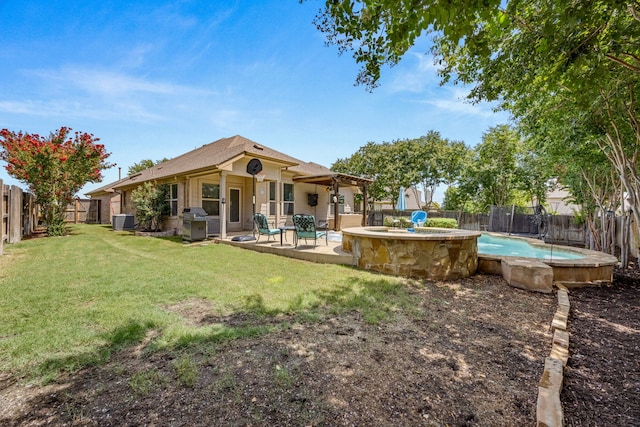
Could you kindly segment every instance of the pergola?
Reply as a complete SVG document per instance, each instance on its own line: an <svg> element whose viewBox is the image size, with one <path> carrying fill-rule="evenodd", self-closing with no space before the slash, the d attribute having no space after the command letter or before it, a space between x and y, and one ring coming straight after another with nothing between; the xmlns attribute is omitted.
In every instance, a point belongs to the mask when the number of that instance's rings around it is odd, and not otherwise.
<svg viewBox="0 0 640 427"><path fill-rule="evenodd" d="M334 196L339 197L339 187L358 187L363 195L363 215L361 225L366 226L368 200L367 199L367 191L368 185L374 181L370 179L339 173L330 173L332 174L327 174L308 176L302 176L293 178L294 182L310 183L333 188ZM338 231L339 213L339 204L334 202L334 231Z"/></svg>

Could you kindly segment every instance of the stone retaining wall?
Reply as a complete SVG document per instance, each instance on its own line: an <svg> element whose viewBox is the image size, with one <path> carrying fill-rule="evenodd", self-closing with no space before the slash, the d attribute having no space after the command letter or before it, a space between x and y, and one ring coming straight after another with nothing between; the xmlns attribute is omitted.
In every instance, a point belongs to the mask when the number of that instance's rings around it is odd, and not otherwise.
<svg viewBox="0 0 640 427"><path fill-rule="evenodd" d="M342 246L343 250L353 254L354 264L361 268L397 276L416 277L437 280L441 280L465 278L475 274L478 265L477 242L475 235L471 238L449 238L443 235L441 239L434 237L429 239L390 233L382 233L370 235L355 235L343 231Z"/></svg>
<svg viewBox="0 0 640 427"><path fill-rule="evenodd" d="M564 368L569 358L569 335L567 331L567 324L570 306L568 295L568 290L562 283L556 283L558 290L558 306L551 325L553 336L553 341L550 356L546 358L544 371L539 384L536 415L537 414L537 427L559 427L564 425L564 416L560 398L560 394L562 389Z"/></svg>

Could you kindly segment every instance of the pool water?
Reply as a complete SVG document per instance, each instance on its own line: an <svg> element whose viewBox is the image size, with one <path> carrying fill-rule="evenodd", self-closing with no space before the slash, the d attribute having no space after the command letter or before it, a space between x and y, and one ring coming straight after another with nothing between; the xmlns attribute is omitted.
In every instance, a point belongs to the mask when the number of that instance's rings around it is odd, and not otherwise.
<svg viewBox="0 0 640 427"><path fill-rule="evenodd" d="M497 237L486 234L482 234L478 239L478 254L505 256L516 256L549 260L553 259L557 260L562 259L578 259L586 257L581 254L561 250L556 246L544 248L534 246L525 241L519 239L504 237Z"/></svg>

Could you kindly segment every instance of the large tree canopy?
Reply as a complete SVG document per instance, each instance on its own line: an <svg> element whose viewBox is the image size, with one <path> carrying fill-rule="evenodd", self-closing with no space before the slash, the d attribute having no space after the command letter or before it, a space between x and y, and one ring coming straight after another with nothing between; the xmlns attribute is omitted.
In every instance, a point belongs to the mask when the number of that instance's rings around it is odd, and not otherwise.
<svg viewBox="0 0 640 427"><path fill-rule="evenodd" d="M606 0L577 1L573 0L440 1L416 0L330 0L315 20L317 27L326 33L328 42L339 47L340 52L351 50L357 62L363 65L356 81L372 89L377 85L382 66L396 64L418 38L433 33L433 50L443 82L450 81L472 85L469 99L498 101L500 106L512 114L522 134L544 155L549 145L562 144L568 148L562 161L571 162L570 156L590 152L570 147L594 146L601 150L617 175L632 206L637 226L640 226L640 116L637 101L640 91L640 3L636 1Z"/></svg>
<svg viewBox="0 0 640 427"><path fill-rule="evenodd" d="M330 168L335 171L369 178L374 180L373 184L369 186L369 192L373 200L397 200L401 187L407 188L417 186L422 187L426 192L431 191L438 185L442 183L451 183L457 180L461 169L461 164L469 157L469 150L462 142L452 141L442 138L438 132L430 131L427 135L416 139L404 139L379 143L370 142L363 146L349 158L339 159Z"/></svg>
<svg viewBox="0 0 640 427"><path fill-rule="evenodd" d="M372 89L377 86L383 65L395 65L413 45L416 39L431 31L440 32L456 43L472 35L476 28L477 18L489 19L496 13L501 2L497 0L365 0L328 0L315 21L316 27L325 33L329 44L337 45L340 52L352 51L357 63L363 64L356 81Z"/></svg>

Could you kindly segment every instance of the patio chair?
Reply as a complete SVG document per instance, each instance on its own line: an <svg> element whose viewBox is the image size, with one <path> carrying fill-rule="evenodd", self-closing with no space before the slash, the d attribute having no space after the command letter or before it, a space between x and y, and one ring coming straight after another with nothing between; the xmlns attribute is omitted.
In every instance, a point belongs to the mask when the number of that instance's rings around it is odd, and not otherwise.
<svg viewBox="0 0 640 427"><path fill-rule="evenodd" d="M324 236L327 244L328 244L327 231L318 231L316 227L315 217L313 215L301 214L295 214L292 218L295 229L295 245L296 249L300 239L305 239L305 244L309 238L314 240L314 247L317 247L317 239Z"/></svg>
<svg viewBox="0 0 640 427"><path fill-rule="evenodd" d="M267 235L269 241L272 236L281 234L281 230L277 228L270 228L268 222L267 218L264 214L260 213L255 213L253 217L254 222L256 227L258 231L258 242L261 235Z"/></svg>

